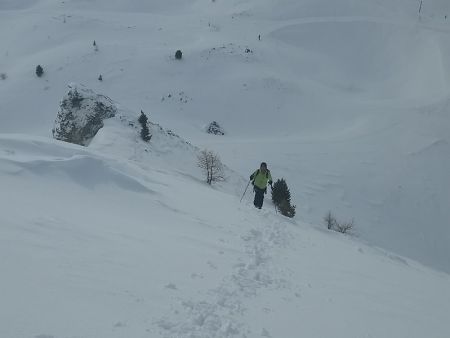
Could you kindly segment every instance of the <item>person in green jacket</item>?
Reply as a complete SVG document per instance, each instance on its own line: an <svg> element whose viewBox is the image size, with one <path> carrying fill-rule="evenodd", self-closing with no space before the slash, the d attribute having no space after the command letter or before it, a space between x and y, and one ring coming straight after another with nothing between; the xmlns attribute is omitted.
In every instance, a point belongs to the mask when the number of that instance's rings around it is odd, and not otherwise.
<svg viewBox="0 0 450 338"><path fill-rule="evenodd" d="M267 164L264 162L262 162L259 169L254 172L250 177L250 179L254 188L255 195L254 199L254 203L255 207L261 209L263 204L264 196L267 192L267 183L272 187L272 179L270 171L267 168Z"/></svg>

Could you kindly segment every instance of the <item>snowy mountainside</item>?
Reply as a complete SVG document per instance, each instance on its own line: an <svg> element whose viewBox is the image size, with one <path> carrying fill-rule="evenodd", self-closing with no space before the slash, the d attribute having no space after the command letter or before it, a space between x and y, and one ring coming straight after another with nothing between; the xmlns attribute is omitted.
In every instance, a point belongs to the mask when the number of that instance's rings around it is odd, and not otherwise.
<svg viewBox="0 0 450 338"><path fill-rule="evenodd" d="M0 184L9 194L0 194L1 212L1 290L7 290L2 298L0 335L7 337L52 337L56 338L83 337L298 337L299 333L309 336L362 337L422 337L432 332L433 337L447 337L449 330L446 315L450 309L449 276L433 271L405 258L368 246L336 233L317 230L304 223L283 218L269 207L261 211L252 208L249 195L241 205L236 195L213 189L191 175L179 172L161 162L150 161L145 165L137 158L126 160L118 148L117 155L100 140L119 138L114 122L122 123L113 117L101 132L111 131L114 136L98 135L103 148L82 147L45 138L3 134L0 138Z"/></svg>
<svg viewBox="0 0 450 338"><path fill-rule="evenodd" d="M205 180L205 175L198 166L198 159L201 149L193 145L169 129L165 129L160 125L149 120L148 124L151 137L150 143L143 142L140 136L141 127L135 117L136 113L119 105L119 114L115 117L108 119L104 121L104 126L97 134L89 145L89 149L94 152L105 156L109 156L131 162L144 169L150 167L169 168L170 171L192 178L200 182ZM245 185L245 180L223 163L223 172L227 183L219 182L216 184L220 190L236 194L240 193L240 186Z"/></svg>
<svg viewBox="0 0 450 338"><path fill-rule="evenodd" d="M450 311L449 266L450 141L449 134L450 19L446 18L450 4L443 0L424 1L420 17L416 0L279 0L186 1L102 0L0 0L0 205L0 291L0 337L16 338L213 337L429 337L448 338L450 331L447 316ZM60 102L70 82L80 83L121 103L120 114L106 121L87 148L51 140L51 131ZM275 178L286 178L298 213L292 221L276 213L267 194L263 210L253 209L251 187L240 204L249 174L264 160ZM208 187L196 163L197 151L206 148L216 151L227 166L228 181ZM355 217L355 238L324 230L323 217L330 209L341 221ZM149 144L140 141L137 119L141 109L149 116L152 138ZM227 132L225 136L207 135L203 127L216 120ZM34 74L38 63L45 69L41 79ZM175 61L174 52L181 48L184 58Z"/></svg>
<svg viewBox="0 0 450 338"><path fill-rule="evenodd" d="M448 206L450 202L449 161L448 111L450 66L449 2L436 0L425 2L419 17L417 1L311 1L191 1L187 2L105 1L82 1L25 0L0 2L0 37L3 49L0 59L0 72L7 78L0 81L0 132L49 136L59 101L71 81L81 83L120 102L134 111L144 110L150 117L200 147L216 150L227 164L246 178L262 160L268 162L276 177L284 177L291 186L294 201L298 206L298 216L313 224L321 223L322 216L330 209L343 218L356 218L359 234L366 240L446 271L450 271L450 238ZM204 126L216 120L227 130L227 136L219 139L204 135ZM44 76L38 79L33 73L37 64L43 64ZM174 60L174 52L180 48L183 52L183 60ZM422 149L419 156L410 155ZM95 39L97 51L92 45Z"/></svg>

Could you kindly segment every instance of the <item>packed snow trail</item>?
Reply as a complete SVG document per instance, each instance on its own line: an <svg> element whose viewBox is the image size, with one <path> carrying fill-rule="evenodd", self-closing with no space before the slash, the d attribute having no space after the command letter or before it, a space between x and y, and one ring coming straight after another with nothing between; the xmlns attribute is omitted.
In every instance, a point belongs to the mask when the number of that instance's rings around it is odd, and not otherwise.
<svg viewBox="0 0 450 338"><path fill-rule="evenodd" d="M224 278L218 286L202 292L203 299L179 299L179 304L174 306L173 312L157 322L162 331L163 337L195 337L202 338L241 337L256 336L257 334L251 330L248 324L244 321L243 316L247 310L246 299L256 297L271 290L292 290L292 285L288 282L287 277L283 270L273 264L272 256L276 254L282 254L282 250L288 246L291 238L286 227L286 223L279 220L267 211L259 211L263 214L258 216L260 222L257 226L253 227L246 233L240 236L243 251L238 260L233 265L232 273ZM259 332L268 332L266 328L262 325ZM214 269L222 268L211 263L210 267ZM249 209L249 212L260 212ZM293 291L294 296L300 293ZM244 222L248 222L247 218Z"/></svg>

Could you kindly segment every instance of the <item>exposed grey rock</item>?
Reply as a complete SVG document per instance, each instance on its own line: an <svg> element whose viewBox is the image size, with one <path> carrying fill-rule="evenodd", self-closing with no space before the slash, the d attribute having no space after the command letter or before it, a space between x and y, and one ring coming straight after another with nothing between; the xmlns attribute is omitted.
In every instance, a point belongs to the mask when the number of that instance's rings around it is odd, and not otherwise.
<svg viewBox="0 0 450 338"><path fill-rule="evenodd" d="M114 117L118 111L112 100L105 96L94 93L93 91L77 84L69 84L70 89L61 102L52 132L55 139L67 142L86 146L103 126L103 120L109 118Z"/></svg>
<svg viewBox="0 0 450 338"><path fill-rule="evenodd" d="M225 133L221 126L215 121L212 121L207 128L207 133L217 135L224 135Z"/></svg>

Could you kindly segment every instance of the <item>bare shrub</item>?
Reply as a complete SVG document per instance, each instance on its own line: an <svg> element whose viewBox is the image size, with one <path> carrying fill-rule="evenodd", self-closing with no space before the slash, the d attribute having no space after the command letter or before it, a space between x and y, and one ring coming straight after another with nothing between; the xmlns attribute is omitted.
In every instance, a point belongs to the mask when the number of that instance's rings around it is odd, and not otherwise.
<svg viewBox="0 0 450 338"><path fill-rule="evenodd" d="M350 221L346 222L338 222L337 220L331 212L332 211L329 211L324 218L324 221L327 226L328 229L331 230L346 234L350 232L354 227L354 218Z"/></svg>
<svg viewBox="0 0 450 338"><path fill-rule="evenodd" d="M7 78L7 74L5 73L0 73L0 79L2 80L6 80Z"/></svg>
<svg viewBox="0 0 450 338"><path fill-rule="evenodd" d="M224 174L224 169L219 156L215 153L211 151L207 150L202 150L197 158L198 160L197 164L203 171L206 177L206 182L211 185L213 182L222 181L225 179Z"/></svg>
<svg viewBox="0 0 450 338"><path fill-rule="evenodd" d="M332 216L331 211L329 211L324 218L324 220L328 230L332 230L335 226L337 222L333 215Z"/></svg>
<svg viewBox="0 0 450 338"><path fill-rule="evenodd" d="M353 229L354 225L354 220L352 219L351 221L342 223L337 223L336 226L336 231L343 233L347 233L351 230Z"/></svg>

